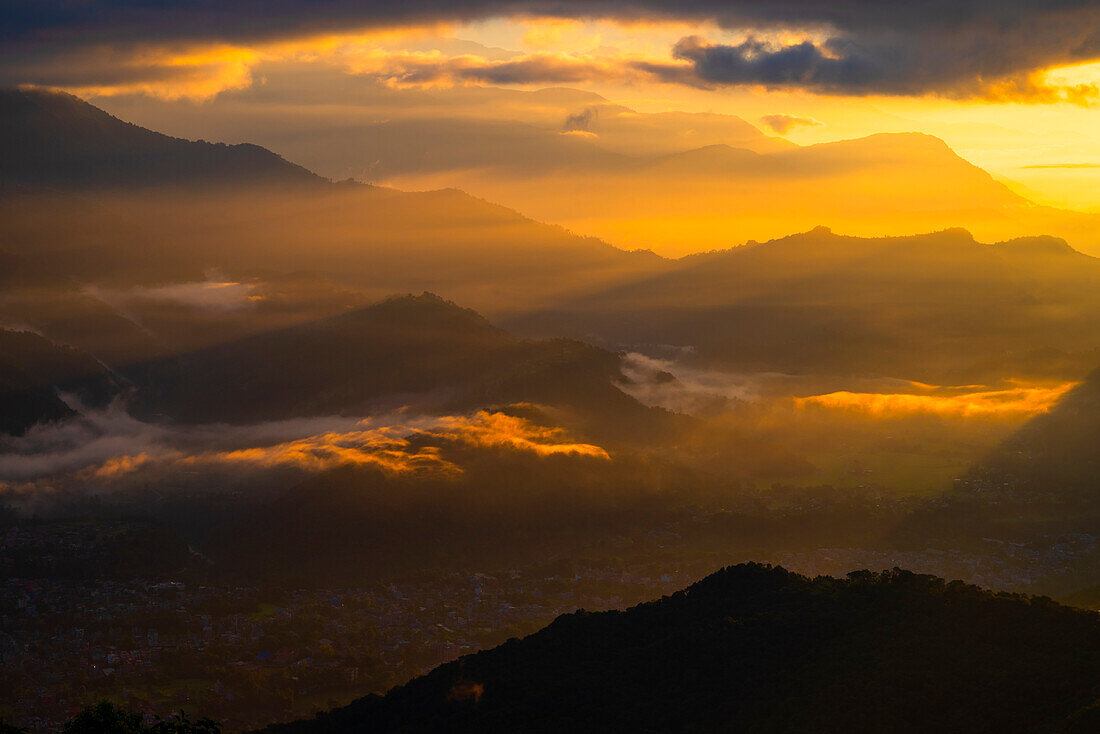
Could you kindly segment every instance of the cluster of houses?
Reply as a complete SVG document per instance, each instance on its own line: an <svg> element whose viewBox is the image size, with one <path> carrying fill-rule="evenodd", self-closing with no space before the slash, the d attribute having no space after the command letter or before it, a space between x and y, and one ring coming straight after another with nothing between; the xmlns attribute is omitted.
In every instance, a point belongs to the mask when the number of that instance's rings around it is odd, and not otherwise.
<svg viewBox="0 0 1100 734"><path fill-rule="evenodd" d="M182 708L219 719L232 729L247 728L313 712L373 692L380 692L460 656L534 631L566 611L623 607L670 592L693 581L699 572L671 564L646 564L617 568L571 564L566 568L513 570L497 574L428 574L367 588L278 590L137 579L127 581L6 578L0 590L0 715L35 732L55 731L80 708L99 699L108 699L150 716Z"/></svg>

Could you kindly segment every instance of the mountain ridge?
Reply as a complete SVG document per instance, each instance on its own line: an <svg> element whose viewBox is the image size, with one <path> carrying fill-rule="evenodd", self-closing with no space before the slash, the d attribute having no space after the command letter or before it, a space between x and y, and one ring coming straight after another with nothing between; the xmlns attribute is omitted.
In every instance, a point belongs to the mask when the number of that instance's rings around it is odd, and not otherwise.
<svg viewBox="0 0 1100 734"><path fill-rule="evenodd" d="M1096 342L1093 315L1100 316L1100 259L1075 251L1058 238L1021 238L993 244L979 243L967 229L952 228L926 234L875 238L841 235L824 226L778 239L687 256L656 273L501 322L512 331L533 335L553 333L587 338L619 349L638 344L675 344L695 346L694 360L725 368L803 372L811 369L902 376L922 382L964 384L1029 374L1056 374L1073 380L1095 365L1083 362L1067 371L1064 365L1042 366L1042 349L1086 356ZM981 357L1010 351L1021 364L999 377L982 373Z"/></svg>
<svg viewBox="0 0 1100 734"><path fill-rule="evenodd" d="M319 184L323 179L260 146L246 143L234 145L187 140L167 136L122 120L65 92L32 88L0 90L0 180L54 187L173 185L200 183L208 185L230 185L259 180L287 185Z"/></svg>

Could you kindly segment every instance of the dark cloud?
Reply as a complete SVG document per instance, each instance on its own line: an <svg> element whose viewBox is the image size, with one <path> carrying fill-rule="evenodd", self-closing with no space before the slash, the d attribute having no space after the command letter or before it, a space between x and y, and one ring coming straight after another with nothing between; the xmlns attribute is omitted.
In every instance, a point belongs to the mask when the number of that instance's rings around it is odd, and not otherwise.
<svg viewBox="0 0 1100 734"><path fill-rule="evenodd" d="M676 44L673 52L675 57L693 62L696 72L701 79L719 84L763 84L769 86L795 86L830 90L855 86L866 88L876 86L881 80L883 70L857 50L847 55L830 56L821 48L808 41L772 49L768 44L752 38L737 46L713 45L697 37L686 37Z"/></svg>
<svg viewBox="0 0 1100 734"><path fill-rule="evenodd" d="M664 81L668 73L658 69L659 65L643 65L631 60L578 58L572 56L549 53L538 53L501 61L468 56L449 57L400 52L372 56L371 63L358 66L355 72L371 75L389 85L403 87L443 84L534 84L581 83L602 80L631 81L656 79ZM687 65L681 65L681 70L688 70Z"/></svg>
<svg viewBox="0 0 1100 734"><path fill-rule="evenodd" d="M1041 28L1007 28L996 26L965 29L940 28L903 30L883 28L872 34L865 29L857 36L834 35L817 42L808 40L783 46L753 36L737 45L714 44L695 36L681 39L673 49L674 57L691 62L700 81L716 85L760 84L771 88L796 87L825 93L902 95L936 93L952 96L987 96L1026 97L1044 93L1029 77L1033 72L1056 65L1064 65L1100 56L1096 33L1073 27L1068 17L1053 17ZM1081 12L1081 17L1095 28L1097 24L1097 11Z"/></svg>
<svg viewBox="0 0 1100 734"><path fill-rule="evenodd" d="M591 106L578 113L568 115L563 126L563 130L567 132L576 131L589 131L593 122L597 119L599 111L598 107Z"/></svg>
<svg viewBox="0 0 1100 734"><path fill-rule="evenodd" d="M821 122L812 118L799 116L785 113L778 113L761 116L761 121L770 128L781 135L788 133L792 128L805 126L810 127L823 126Z"/></svg>
<svg viewBox="0 0 1100 734"><path fill-rule="evenodd" d="M5 23L0 28L0 39L11 41L77 40L87 43L192 39L241 40L391 24L473 20L492 16L515 15L586 18L596 17L629 19L656 18L716 21L726 27L767 26L830 26L847 33L864 30L951 33L961 29L985 28L991 31L1011 31L1060 15L1096 14L1093 0L926 0L922 2L903 0L623 0L405 0L399 3L388 0L83 0L7 0L4 4Z"/></svg>
<svg viewBox="0 0 1100 734"><path fill-rule="evenodd" d="M781 1L769 3L735 3L716 19L726 25L746 28L757 34L738 44L715 44L692 36L679 41L673 55L692 63L699 82L717 85L759 84L771 87L794 87L829 93L910 95L932 93L963 97L969 96L1059 98L1095 97L1096 89L1052 90L1029 78L1037 70L1100 58L1100 3L1076 1L1034 2L1023 0L1012 2L813 2ZM781 46L770 41L764 31L773 26L810 31L808 40Z"/></svg>
<svg viewBox="0 0 1100 734"><path fill-rule="evenodd" d="M465 81L480 82L495 84L524 84L581 83L606 76L608 72L597 65L549 54L540 54L509 61L492 63L462 70L457 76Z"/></svg>
<svg viewBox="0 0 1100 734"><path fill-rule="evenodd" d="M1026 77L1037 69L1100 58L1100 4L1092 0L875 0L629 0L620 3L607 0L405 0L401 3L378 0L89 0L7 0L0 32L0 81L55 83L74 65L49 63L52 58L73 56L77 49L137 48L143 45L200 41L243 42L386 25L468 20L509 15L593 18L705 20L756 34L740 44L724 45L687 37L676 46L676 55L694 65L693 80L674 67L659 67L652 71L666 81L716 85L759 84L847 94L948 94L1016 97L1042 95ZM490 72L473 74L478 81L501 83L580 80L577 68L518 62L494 66ZM765 39L776 29L810 31L809 39L792 45L774 45Z"/></svg>

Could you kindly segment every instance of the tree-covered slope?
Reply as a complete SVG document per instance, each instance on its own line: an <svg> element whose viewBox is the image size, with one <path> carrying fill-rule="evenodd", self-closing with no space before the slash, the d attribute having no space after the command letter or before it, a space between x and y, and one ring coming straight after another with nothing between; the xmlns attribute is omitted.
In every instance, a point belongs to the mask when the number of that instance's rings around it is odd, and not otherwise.
<svg viewBox="0 0 1100 734"><path fill-rule="evenodd" d="M1099 723L1093 704L1100 684L1100 619L1095 614L1066 608L1046 599L1000 594L903 571L854 573L845 579L803 577L778 568L750 564L726 568L674 595L624 611L566 614L538 633L450 663L382 697L369 697L311 720L269 729L274 734L358 732L811 732L921 732L1092 732Z"/></svg>

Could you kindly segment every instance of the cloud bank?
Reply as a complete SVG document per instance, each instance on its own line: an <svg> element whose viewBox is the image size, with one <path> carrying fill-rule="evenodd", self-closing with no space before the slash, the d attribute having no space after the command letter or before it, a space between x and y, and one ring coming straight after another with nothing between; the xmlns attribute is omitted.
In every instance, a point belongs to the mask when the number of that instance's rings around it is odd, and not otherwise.
<svg viewBox="0 0 1100 734"><path fill-rule="evenodd" d="M401 413L360 419L337 416L287 420L240 426L219 424L188 426L146 423L133 418L117 404L100 411L86 411L79 419L53 425L39 426L22 437L5 439L0 445L0 488L32 490L36 481L61 476L95 482L111 482L143 469L191 472L232 469L292 469L312 473L349 465L370 466L389 473L427 472L457 475L463 471L447 450L499 450L532 454L541 457L565 455L609 460L610 456L601 446L572 441L563 428L538 424L507 412L482 410L470 415L420 416Z"/></svg>
<svg viewBox="0 0 1100 734"><path fill-rule="evenodd" d="M1002 386L938 386L894 378L843 378L853 389L818 392L828 380L775 373L731 373L697 368L676 359L662 359L637 353L627 353L623 360L623 372L631 382L622 388L642 403L680 413L700 416L719 414L740 403L791 404L798 410L819 409L852 412L875 418L895 418L913 415L933 415L956 418L1000 418L1022 420L1050 410L1077 383L1069 382L1053 385L1037 385L1011 381Z"/></svg>
<svg viewBox="0 0 1100 734"><path fill-rule="evenodd" d="M1052 387L1023 387L1001 390L982 390L949 395L901 393L863 393L843 391L795 399L799 407L819 407L838 410L848 410L867 414L876 417L897 417L906 415L925 414L966 418L979 417L1012 417L1025 418L1048 411L1077 383L1067 383Z"/></svg>
<svg viewBox="0 0 1100 734"><path fill-rule="evenodd" d="M654 80L700 86L759 85L832 94L938 95L1006 100L1092 102L1098 97L1096 84L1061 85L1044 81L1042 71L1100 59L1100 6L1090 0L946 0L914 1L812 0L631 0L613 3L608 0L410 0L401 3L356 0L120 1L15 0L6 4L0 35L0 82L85 87L116 85L170 85L181 80L239 87L251 83L249 69L264 58L280 57L277 47L297 42L299 53L323 53L337 35L373 29L465 23L490 18L542 18L714 24L742 40L732 42L687 35L674 45L667 63L633 64L611 57L553 65L537 54L515 60L476 65L462 72L468 79L497 84L578 82L613 71L649 74Z"/></svg>

